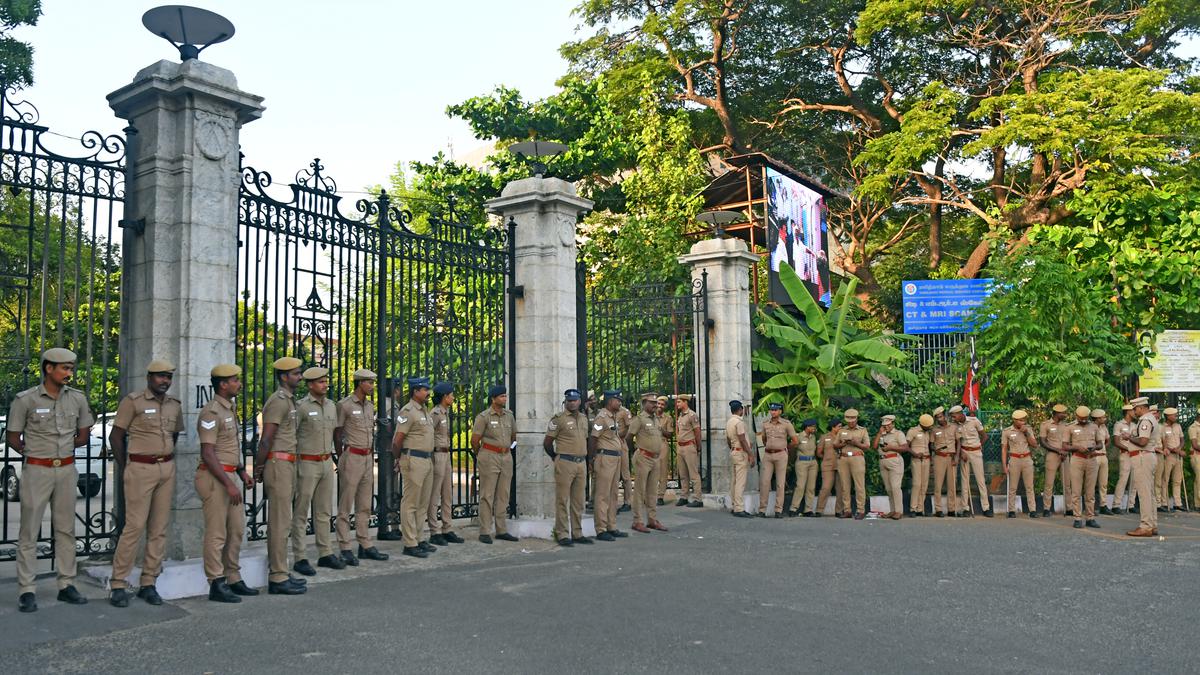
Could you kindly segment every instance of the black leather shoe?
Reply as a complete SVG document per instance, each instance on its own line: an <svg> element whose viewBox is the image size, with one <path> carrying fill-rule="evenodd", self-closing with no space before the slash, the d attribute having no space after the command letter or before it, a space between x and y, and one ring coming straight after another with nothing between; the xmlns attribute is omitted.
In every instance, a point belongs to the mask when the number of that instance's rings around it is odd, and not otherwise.
<svg viewBox="0 0 1200 675"><path fill-rule="evenodd" d="M429 543L432 545L441 546L446 546L447 543L442 534L435 534L430 537Z"/></svg>
<svg viewBox="0 0 1200 675"><path fill-rule="evenodd" d="M418 547L404 547L401 554L419 558L427 558L429 554Z"/></svg>
<svg viewBox="0 0 1200 675"><path fill-rule="evenodd" d="M557 540L557 544L562 547L573 547L573 544L570 538L561 538Z"/></svg>
<svg viewBox="0 0 1200 675"><path fill-rule="evenodd" d="M427 541L422 541L418 543L418 548L427 553L435 553L438 549Z"/></svg>
<svg viewBox="0 0 1200 675"><path fill-rule="evenodd" d="M489 544L489 545L493 543L493 539L491 535L481 534L479 537L479 541L485 544Z"/></svg>
<svg viewBox="0 0 1200 675"><path fill-rule="evenodd" d="M755 517L762 518L766 518L766 516L765 512L760 511L755 514Z"/></svg>
<svg viewBox="0 0 1200 675"><path fill-rule="evenodd" d="M941 518L945 517L945 514L943 512L939 511L937 513L936 511L935 517L940 518Z"/></svg>
<svg viewBox="0 0 1200 675"><path fill-rule="evenodd" d="M1016 517L1016 513L1012 511L1008 511L1010 512L1007 512L1007 518L1014 518Z"/></svg>
<svg viewBox="0 0 1200 675"><path fill-rule="evenodd" d="M811 512L811 516L814 517L822 517L822 513L817 511L813 511L815 512Z"/></svg>
<svg viewBox="0 0 1200 675"><path fill-rule="evenodd" d="M24 593L19 596L19 611L23 613L31 613L37 611L36 595L30 591L29 593Z"/></svg>
<svg viewBox="0 0 1200 675"><path fill-rule="evenodd" d="M127 607L129 603L129 595L124 588L111 590L109 602L112 606L122 608Z"/></svg>
<svg viewBox="0 0 1200 675"><path fill-rule="evenodd" d="M1106 506L1104 506L1099 509L1100 514L1105 515L1113 515L1113 514L1110 508Z"/></svg>
<svg viewBox="0 0 1200 675"><path fill-rule="evenodd" d="M777 511L774 515L775 520L776 519L781 519L784 517L782 513Z"/></svg>
<svg viewBox="0 0 1200 675"><path fill-rule="evenodd" d="M444 541L448 544L462 544L466 541L460 537L460 536L453 532L447 532L442 535Z"/></svg>
<svg viewBox="0 0 1200 675"><path fill-rule="evenodd" d="M1116 512L1119 515L1128 515L1128 509L1122 508L1121 509L1117 509Z"/></svg>
<svg viewBox="0 0 1200 675"><path fill-rule="evenodd" d="M1090 528L1094 528L1099 529L1100 527L1099 523L1094 519L1090 519L1086 521L1085 525Z"/></svg>
<svg viewBox="0 0 1200 675"><path fill-rule="evenodd" d="M680 498L676 501L675 506L679 507L681 506L685 506L689 503L687 499L685 498Z"/></svg>
<svg viewBox="0 0 1200 675"><path fill-rule="evenodd" d="M307 579L303 577L294 577L289 574L289 579L293 584L302 586L306 586L307 582Z"/></svg>
<svg viewBox="0 0 1200 675"><path fill-rule="evenodd" d="M624 504L618 508L617 511L619 513L627 512L631 511L631 506L628 504Z"/></svg>
<svg viewBox="0 0 1200 675"><path fill-rule="evenodd" d="M1043 509L1042 513L1042 517L1048 517L1051 515L1051 511L1048 509Z"/></svg>
<svg viewBox="0 0 1200 675"><path fill-rule="evenodd" d="M703 502L699 500L693 500L687 504L687 507L692 508L703 508Z"/></svg>
<svg viewBox="0 0 1200 675"><path fill-rule="evenodd" d="M1163 513L1167 513L1168 509L1164 506L1159 506L1157 509L1158 512Z"/></svg>
<svg viewBox="0 0 1200 675"><path fill-rule="evenodd" d="M238 596L242 596L251 597L259 595L260 591L247 585L244 580L239 580L238 582L226 586L226 588Z"/></svg>
<svg viewBox="0 0 1200 675"><path fill-rule="evenodd" d="M224 603L240 603L241 599L238 594L231 590L230 586L226 584L226 579L222 577L213 580L210 585L209 600Z"/></svg>
<svg viewBox="0 0 1200 675"><path fill-rule="evenodd" d="M305 576L315 576L317 572L306 558L301 560L296 562L293 566L293 570Z"/></svg>
<svg viewBox="0 0 1200 675"><path fill-rule="evenodd" d="M71 604L80 605L87 604L87 598L81 595L73 585L69 585L58 592L57 599L61 602L65 602Z"/></svg>
<svg viewBox="0 0 1200 675"><path fill-rule="evenodd" d="M358 559L351 550L342 550L340 553L342 560L347 566L359 566L359 561Z"/></svg>
<svg viewBox="0 0 1200 675"><path fill-rule="evenodd" d="M615 537L609 532L605 531L598 534L596 537L597 540L608 542L612 542L615 541Z"/></svg>
<svg viewBox="0 0 1200 675"><path fill-rule="evenodd" d="M665 502L663 498L658 498L656 502L656 505L660 506L664 506Z"/></svg>
<svg viewBox="0 0 1200 675"><path fill-rule="evenodd" d="M1177 511L1178 510L1182 512L1190 512L1189 508L1185 505L1181 505L1177 507Z"/></svg>
<svg viewBox="0 0 1200 675"><path fill-rule="evenodd" d="M402 533L398 531L388 531L378 536L378 540L389 541L401 541L403 537Z"/></svg>
<svg viewBox="0 0 1200 675"><path fill-rule="evenodd" d="M137 597L143 600L148 604L158 606L163 604L163 600L157 591L155 585L148 585L140 588L137 593Z"/></svg>
<svg viewBox="0 0 1200 675"><path fill-rule="evenodd" d="M358 552L359 558L380 561L385 561L389 559L389 555L381 552L375 547L364 548L360 546Z"/></svg>
<svg viewBox="0 0 1200 675"><path fill-rule="evenodd" d="M584 536L578 537L573 537L571 541L576 544L590 545L594 542L591 538Z"/></svg>
<svg viewBox="0 0 1200 675"><path fill-rule="evenodd" d="M985 517L992 518L994 515L994 511L990 508L982 513Z"/></svg>
<svg viewBox="0 0 1200 675"><path fill-rule="evenodd" d="M339 557L332 555L323 556L318 559L317 565L320 567L325 567L337 570L345 569L346 565Z"/></svg>
<svg viewBox="0 0 1200 675"><path fill-rule="evenodd" d="M786 511L785 514L787 518L793 518L798 516L801 514L797 511Z"/></svg>
<svg viewBox="0 0 1200 675"><path fill-rule="evenodd" d="M1030 519L1034 518L1038 518L1039 516L1038 512L1036 511L1030 511L1028 515Z"/></svg>
<svg viewBox="0 0 1200 675"><path fill-rule="evenodd" d="M520 540L515 536L506 532L501 534L496 535L496 539L505 541L516 542Z"/></svg>
<svg viewBox="0 0 1200 675"><path fill-rule="evenodd" d="M615 538L626 538L629 536L628 533L615 529L608 532Z"/></svg>
<svg viewBox="0 0 1200 675"><path fill-rule="evenodd" d="M1084 522L1081 520L1076 519L1078 520L1074 520L1073 524L1073 528L1078 529L1082 529L1084 526Z"/></svg>
<svg viewBox="0 0 1200 675"><path fill-rule="evenodd" d="M295 584L293 580L289 579L281 582L269 582L268 587L269 594L296 595L304 594L307 590L306 586Z"/></svg>
<svg viewBox="0 0 1200 675"><path fill-rule="evenodd" d="M1064 512L1064 517L1073 517L1074 515L1072 510L1068 510Z"/></svg>

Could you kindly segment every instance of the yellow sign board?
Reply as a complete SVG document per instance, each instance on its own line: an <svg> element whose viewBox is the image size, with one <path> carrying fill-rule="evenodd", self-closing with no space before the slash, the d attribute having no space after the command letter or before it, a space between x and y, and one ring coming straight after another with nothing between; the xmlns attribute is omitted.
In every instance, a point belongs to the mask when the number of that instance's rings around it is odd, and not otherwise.
<svg viewBox="0 0 1200 675"><path fill-rule="evenodd" d="M1149 368L1140 378L1140 392L1200 392L1200 330L1166 330L1156 338L1156 355L1151 359Z"/></svg>

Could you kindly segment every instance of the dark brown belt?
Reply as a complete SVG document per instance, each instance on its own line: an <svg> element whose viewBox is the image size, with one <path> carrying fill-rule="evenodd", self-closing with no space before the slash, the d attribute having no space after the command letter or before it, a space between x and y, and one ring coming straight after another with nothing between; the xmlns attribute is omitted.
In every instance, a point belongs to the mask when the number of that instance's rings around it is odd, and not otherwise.
<svg viewBox="0 0 1200 675"><path fill-rule="evenodd" d="M152 464L173 461L173 452L172 454L162 455L128 454L128 457L131 462L139 463Z"/></svg>
<svg viewBox="0 0 1200 675"><path fill-rule="evenodd" d="M1132 451L1128 451L1128 455L1131 457L1135 457L1147 451L1135 450L1130 450Z"/></svg>
<svg viewBox="0 0 1200 675"><path fill-rule="evenodd" d="M24 462L31 465L55 468L63 466L73 466L74 457L48 459L44 458L33 457L25 456Z"/></svg>
<svg viewBox="0 0 1200 675"><path fill-rule="evenodd" d="M653 459L657 459L658 455L657 453L652 453L647 450L642 448L638 448L638 451L648 458Z"/></svg>
<svg viewBox="0 0 1200 675"><path fill-rule="evenodd" d="M770 454L774 454L782 452L786 452L786 448L782 448L778 449L765 449L766 453Z"/></svg>
<svg viewBox="0 0 1200 675"><path fill-rule="evenodd" d="M942 457L951 457L955 455L957 453L951 452L934 451L936 455Z"/></svg>
<svg viewBox="0 0 1200 675"><path fill-rule="evenodd" d="M450 449L448 447L444 447L442 448L435 448L435 452L442 453L449 453Z"/></svg>
<svg viewBox="0 0 1200 675"><path fill-rule="evenodd" d="M983 448L979 447L963 447L962 450L967 452L974 451L979 451Z"/></svg>

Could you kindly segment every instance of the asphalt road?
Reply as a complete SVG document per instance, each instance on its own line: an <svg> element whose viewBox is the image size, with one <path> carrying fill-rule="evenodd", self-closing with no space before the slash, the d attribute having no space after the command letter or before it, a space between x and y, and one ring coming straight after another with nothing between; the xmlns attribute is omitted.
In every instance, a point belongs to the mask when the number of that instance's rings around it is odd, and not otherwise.
<svg viewBox="0 0 1200 675"><path fill-rule="evenodd" d="M22 616L15 611L15 584L0 581L0 663L5 673L87 672L235 673L356 672L597 672L708 673L743 672L1198 672L1193 631L1200 588L1200 516L1184 514L1159 519L1165 541L1130 540L1120 534L1136 524L1133 517L1102 517L1103 530L1073 530L1068 519L914 519L858 522L833 519L741 520L719 511L664 508L664 521L672 531L564 550L537 540L487 547L473 541L436 554L431 563L399 558L354 573L322 571L305 597L260 596L229 607L194 598L154 609L136 600L125 611L111 608L98 588L82 589L94 600L84 608L54 602L51 579L41 584L39 613Z"/></svg>

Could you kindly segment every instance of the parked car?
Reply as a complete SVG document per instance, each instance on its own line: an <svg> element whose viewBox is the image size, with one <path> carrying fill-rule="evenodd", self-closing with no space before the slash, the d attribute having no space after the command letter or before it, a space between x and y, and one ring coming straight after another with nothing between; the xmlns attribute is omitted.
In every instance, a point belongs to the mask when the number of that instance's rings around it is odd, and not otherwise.
<svg viewBox="0 0 1200 675"><path fill-rule="evenodd" d="M86 446L75 449L75 466L79 475L77 483L77 488L81 497L90 498L99 494L103 485L102 475L108 462L103 457L105 442L102 433L101 427L97 425L93 427ZM3 451L0 455L0 498L10 502L19 501L19 490L22 471L24 465L22 456L14 450L9 448L4 440L7 428L6 417L0 420L0 447Z"/></svg>

